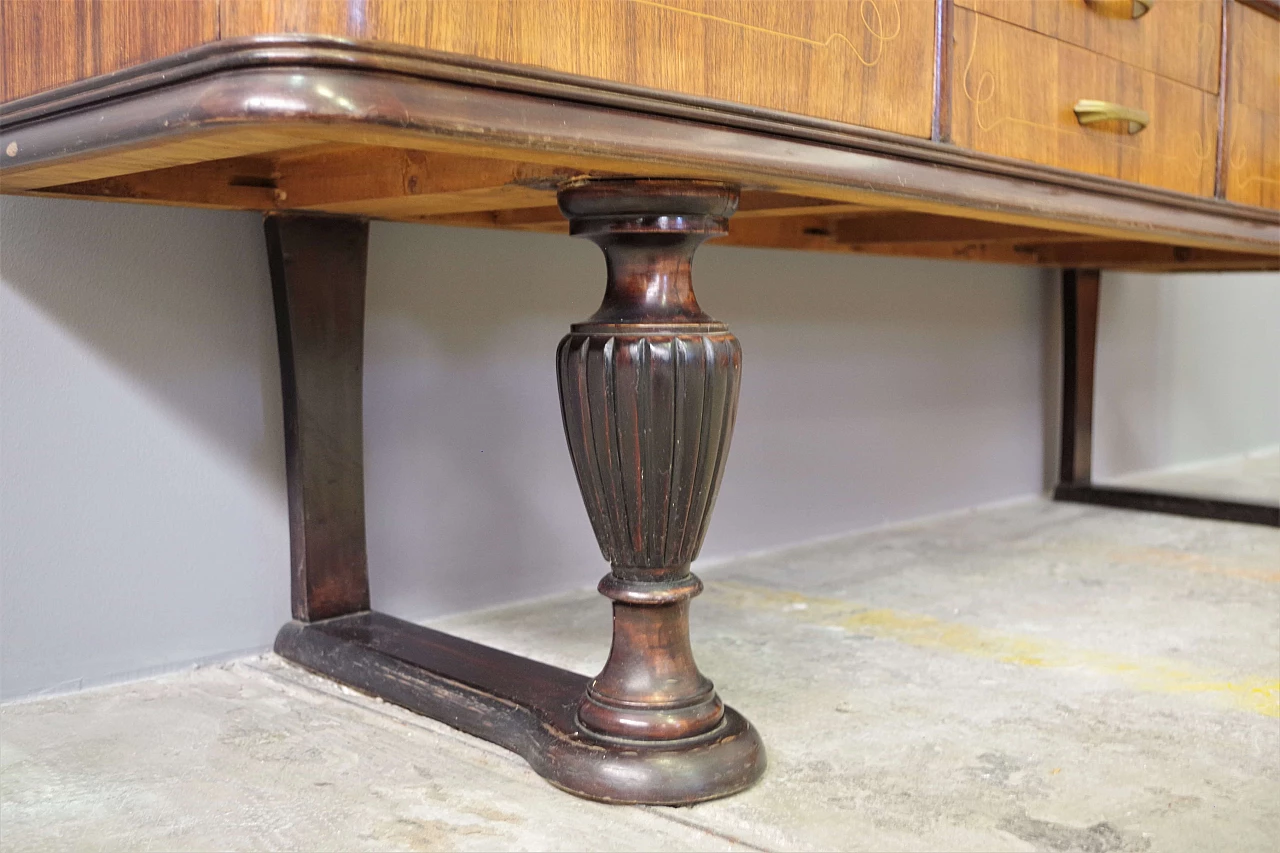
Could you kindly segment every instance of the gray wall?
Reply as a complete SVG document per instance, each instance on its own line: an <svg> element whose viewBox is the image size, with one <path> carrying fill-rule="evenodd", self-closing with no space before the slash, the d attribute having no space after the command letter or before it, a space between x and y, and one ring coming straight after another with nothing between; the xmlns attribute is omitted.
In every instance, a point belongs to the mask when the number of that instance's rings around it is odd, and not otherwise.
<svg viewBox="0 0 1280 853"><path fill-rule="evenodd" d="M9 198L0 202L0 686L4 697L71 688L267 646L288 613L286 524L278 370L260 220L249 214ZM745 347L745 370L738 429L703 561L1038 492L1045 483L1056 396L1055 290L1045 272L990 266L708 248L698 255L697 284L703 308L731 324ZM593 245L557 237L376 224L372 232L366 352L366 495L375 606L413 620L593 584L605 570L580 504L561 432L551 354L569 322L589 315L599 300L604 263ZM1192 434L1153 454L1116 448L1111 466L1201 452ZM1210 454L1249 449L1258 429L1229 422L1229 435L1213 433ZM1164 419L1170 400L1160 396L1125 423ZM1167 334L1159 323L1136 333ZM1200 347L1216 358L1219 343Z"/></svg>
<svg viewBox="0 0 1280 853"><path fill-rule="evenodd" d="M1190 274L1175 276L1112 274L1105 276L1101 295L1095 416L1094 469L1099 478L1219 457L1275 446L1280 439L1280 285L1280 276L1272 272L1234 275Z"/></svg>

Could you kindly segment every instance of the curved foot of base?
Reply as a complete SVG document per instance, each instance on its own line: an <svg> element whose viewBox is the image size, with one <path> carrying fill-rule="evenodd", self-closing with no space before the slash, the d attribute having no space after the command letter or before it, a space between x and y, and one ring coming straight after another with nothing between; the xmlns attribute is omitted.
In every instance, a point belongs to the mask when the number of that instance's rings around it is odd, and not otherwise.
<svg viewBox="0 0 1280 853"><path fill-rule="evenodd" d="M739 713L727 707L721 724L705 734L681 740L640 742L601 737L586 730L577 722L576 708L590 680L585 676L485 646L375 612L364 612L313 623L288 622L278 634L274 650L285 658L350 687L442 722L520 754L538 774L565 791L597 801L622 804L683 805L727 796L748 788L766 770L765 752L757 731Z"/></svg>
<svg viewBox="0 0 1280 853"><path fill-rule="evenodd" d="M657 805L685 805L730 795L750 787L763 773L767 764L763 744L755 728L733 708L725 708L724 720L714 730L698 737L664 743L599 740L588 734L544 729L545 740L524 756L533 769L557 787L583 797L604 802Z"/></svg>

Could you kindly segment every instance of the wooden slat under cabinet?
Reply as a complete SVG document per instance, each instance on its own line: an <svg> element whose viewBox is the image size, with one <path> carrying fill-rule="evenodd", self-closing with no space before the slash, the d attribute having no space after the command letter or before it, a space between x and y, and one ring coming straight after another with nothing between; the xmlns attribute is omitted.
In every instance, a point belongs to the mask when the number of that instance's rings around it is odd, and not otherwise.
<svg viewBox="0 0 1280 853"><path fill-rule="evenodd" d="M6 0L0 3L0 101L7 101L179 52L218 39L218 0Z"/></svg>
<svg viewBox="0 0 1280 853"><path fill-rule="evenodd" d="M1219 92L1219 53L1222 7L1221 0L1151 0L1144 15L1132 18L1135 0L955 0L957 5L1081 47L1210 92Z"/></svg>
<svg viewBox="0 0 1280 853"><path fill-rule="evenodd" d="M934 2L920 0L535 0L222 0L222 37L268 33L307 33L367 39L464 54L775 109L923 137L931 135Z"/></svg>
<svg viewBox="0 0 1280 853"><path fill-rule="evenodd" d="M1239 3L1231 3L1227 120L1225 139L1225 196L1229 201L1280 209L1280 21Z"/></svg>
<svg viewBox="0 0 1280 853"><path fill-rule="evenodd" d="M956 9L953 60L953 138L956 144L984 152L1205 196L1213 195L1217 134L1217 96L1086 50L965 9ZM1102 100L1140 109L1150 114L1149 127L1131 135L1123 122L1108 122L1083 128L1078 122L1072 108L1081 99Z"/></svg>

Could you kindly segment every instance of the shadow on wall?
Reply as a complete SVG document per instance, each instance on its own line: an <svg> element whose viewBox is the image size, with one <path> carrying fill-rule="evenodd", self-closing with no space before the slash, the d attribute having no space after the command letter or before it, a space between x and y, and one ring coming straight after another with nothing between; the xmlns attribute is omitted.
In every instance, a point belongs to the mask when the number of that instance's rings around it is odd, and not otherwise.
<svg viewBox="0 0 1280 853"><path fill-rule="evenodd" d="M7 198L0 202L0 547L3 696L78 686L108 677L267 645L287 608L287 519L284 503L281 409L271 304L257 216L188 210Z"/></svg>
<svg viewBox="0 0 1280 853"><path fill-rule="evenodd" d="M287 543L278 367L261 224L257 215L67 201L5 199L3 203L3 324L2 503L6 694L266 645L287 614ZM700 252L695 278L703 308L731 325L744 344L745 371L737 434L703 558L716 558L1039 491L1042 484L1045 289L1040 271L1002 267L710 247ZM372 230L366 341L366 495L374 605L415 619L593 584L605 571L573 480L556 398L553 353L569 323L590 315L601 297L605 264L596 246L561 237L377 223Z"/></svg>

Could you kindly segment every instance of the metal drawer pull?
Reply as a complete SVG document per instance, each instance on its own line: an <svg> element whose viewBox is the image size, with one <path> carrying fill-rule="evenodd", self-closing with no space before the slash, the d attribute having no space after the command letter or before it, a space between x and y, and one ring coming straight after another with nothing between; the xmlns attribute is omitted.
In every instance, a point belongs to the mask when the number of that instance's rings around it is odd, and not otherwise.
<svg viewBox="0 0 1280 853"><path fill-rule="evenodd" d="M1126 121L1128 134L1135 134L1147 127L1150 122L1150 114L1143 110L1101 100L1081 99L1075 104L1073 110L1080 125L1085 126L1104 121Z"/></svg>
<svg viewBox="0 0 1280 853"><path fill-rule="evenodd" d="M1137 19L1148 13L1156 0L1131 0L1127 15L1133 19ZM1106 15L1110 8L1120 5L1114 0L1085 0L1085 4ZM1112 13L1116 17L1122 17L1122 15ZM1094 8L1101 6L1101 11Z"/></svg>

